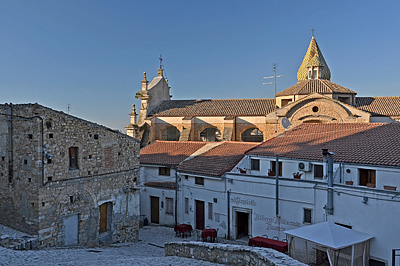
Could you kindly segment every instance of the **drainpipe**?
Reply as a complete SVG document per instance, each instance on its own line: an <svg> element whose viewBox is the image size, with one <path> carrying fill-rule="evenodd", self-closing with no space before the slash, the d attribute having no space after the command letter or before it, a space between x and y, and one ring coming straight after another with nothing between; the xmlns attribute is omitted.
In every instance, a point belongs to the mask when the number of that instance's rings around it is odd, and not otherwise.
<svg viewBox="0 0 400 266"><path fill-rule="evenodd" d="M276 177L275 175L276 183L276 190L275 192L276 196L275 200L276 204L276 217L279 217L279 156L280 155L276 154L276 162L275 167Z"/></svg>
<svg viewBox="0 0 400 266"><path fill-rule="evenodd" d="M323 179L326 179L327 177L327 161L328 149L322 149L323 159Z"/></svg>
<svg viewBox="0 0 400 266"><path fill-rule="evenodd" d="M329 152L328 161L328 177L327 184L328 182L327 201L327 209L326 207L327 214L333 215L333 157L334 153L333 152Z"/></svg>
<svg viewBox="0 0 400 266"><path fill-rule="evenodd" d="M227 228L228 230L227 234L227 238L229 241L230 237L230 190L227 190L227 218L228 216L227 223L228 223Z"/></svg>
<svg viewBox="0 0 400 266"><path fill-rule="evenodd" d="M178 171L176 167L174 168L175 170L175 227L178 223Z"/></svg>

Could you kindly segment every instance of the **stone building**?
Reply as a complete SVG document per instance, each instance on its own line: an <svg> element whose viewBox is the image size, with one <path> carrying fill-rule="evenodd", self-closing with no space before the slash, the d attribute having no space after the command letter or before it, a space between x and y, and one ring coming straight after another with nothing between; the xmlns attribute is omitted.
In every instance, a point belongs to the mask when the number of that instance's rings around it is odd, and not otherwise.
<svg viewBox="0 0 400 266"><path fill-rule="evenodd" d="M132 111L130 124L126 127L128 135L141 139L141 145L145 146L155 140L204 141L249 141L262 142L283 132L288 128L304 123L357 123L380 122L388 123L400 121L400 97L357 97L357 92L332 82L330 70L314 37L312 37L309 47L297 73L298 83L276 94L275 99L232 99L210 100L171 100L168 83L160 69L157 76L149 85L145 74L142 83L142 90L137 93L136 97L141 100L140 114L138 120L134 105Z"/></svg>
<svg viewBox="0 0 400 266"><path fill-rule="evenodd" d="M0 104L0 223L29 234L38 235L40 247L75 245L95 245L107 243L138 241L139 193L137 186L139 179L139 142L135 139L112 129L36 104Z"/></svg>

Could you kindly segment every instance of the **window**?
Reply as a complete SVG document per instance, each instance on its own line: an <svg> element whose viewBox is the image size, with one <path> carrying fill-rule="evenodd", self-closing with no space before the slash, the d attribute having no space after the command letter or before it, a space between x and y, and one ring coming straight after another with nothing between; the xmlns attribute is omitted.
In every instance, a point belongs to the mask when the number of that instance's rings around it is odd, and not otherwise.
<svg viewBox="0 0 400 266"><path fill-rule="evenodd" d="M281 106L283 107L291 103L292 101L292 99L282 99L281 102Z"/></svg>
<svg viewBox="0 0 400 266"><path fill-rule="evenodd" d="M276 173L276 161L271 161L271 170ZM279 162L278 176L282 176L282 162Z"/></svg>
<svg viewBox="0 0 400 266"><path fill-rule="evenodd" d="M263 140L263 133L257 128L252 128L245 130L242 134L241 139L242 137L242 141L247 142L262 142Z"/></svg>
<svg viewBox="0 0 400 266"><path fill-rule="evenodd" d="M338 101L348 104L351 104L350 97L338 97Z"/></svg>
<svg viewBox="0 0 400 266"><path fill-rule="evenodd" d="M168 141L178 141L180 137L180 131L175 127L169 127L165 129L162 132L161 136L161 140Z"/></svg>
<svg viewBox="0 0 400 266"><path fill-rule="evenodd" d="M208 205L208 219L211 220L213 219L213 203L209 202Z"/></svg>
<svg viewBox="0 0 400 266"><path fill-rule="evenodd" d="M304 210L303 208L304 212L303 223L305 224L311 224L312 222L312 211L313 210L309 209L304 208Z"/></svg>
<svg viewBox="0 0 400 266"><path fill-rule="evenodd" d="M70 147L69 150L69 168L72 169L78 169L78 147Z"/></svg>
<svg viewBox="0 0 400 266"><path fill-rule="evenodd" d="M189 198L185 198L185 213L187 213L188 215L189 211Z"/></svg>
<svg viewBox="0 0 400 266"><path fill-rule="evenodd" d="M204 185L204 178L200 177L195 177L195 184L200 185Z"/></svg>
<svg viewBox="0 0 400 266"><path fill-rule="evenodd" d="M251 170L254 170L259 171L260 169L260 160L256 159L251 159Z"/></svg>
<svg viewBox="0 0 400 266"><path fill-rule="evenodd" d="M322 179L323 177L323 165L314 165L314 179Z"/></svg>
<svg viewBox="0 0 400 266"><path fill-rule="evenodd" d="M159 167L159 175L162 176L170 176L170 168L166 167Z"/></svg>
<svg viewBox="0 0 400 266"><path fill-rule="evenodd" d="M313 75L312 79L317 79L318 77L318 70L317 69L313 69Z"/></svg>
<svg viewBox="0 0 400 266"><path fill-rule="evenodd" d="M200 134L200 141L205 141L210 142L221 141L221 135L220 131L216 128L205 128Z"/></svg>
<svg viewBox="0 0 400 266"><path fill-rule="evenodd" d="M370 186L374 187L376 184L376 172L375 170L367 169L359 169L359 185L362 186Z"/></svg>
<svg viewBox="0 0 400 266"><path fill-rule="evenodd" d="M173 215L173 199L171 198L166 198L166 214Z"/></svg>

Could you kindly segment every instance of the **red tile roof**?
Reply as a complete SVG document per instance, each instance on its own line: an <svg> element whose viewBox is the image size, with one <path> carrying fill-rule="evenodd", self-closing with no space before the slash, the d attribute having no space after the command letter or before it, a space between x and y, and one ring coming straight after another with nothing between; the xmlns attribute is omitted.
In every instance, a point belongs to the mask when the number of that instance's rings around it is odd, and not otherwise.
<svg viewBox="0 0 400 266"><path fill-rule="evenodd" d="M247 152L247 154L252 155L274 156L277 152L281 157L310 160L322 160L322 148L326 148L335 153L334 160L338 162L393 166L400 166L400 123L361 123L357 124L349 123L334 123L330 124L303 124L296 127L279 136L268 141Z"/></svg>
<svg viewBox="0 0 400 266"><path fill-rule="evenodd" d="M339 93L352 94L356 94L356 92L339 85L328 80L316 79L312 80L308 79L308 80L301 81L294 85L276 94L276 96L300 95L306 95L314 93L325 94Z"/></svg>
<svg viewBox="0 0 400 266"><path fill-rule="evenodd" d="M275 99L215 99L213 100L176 100L164 101L152 111L151 110L150 116L182 116L186 117L191 116L263 116L275 110Z"/></svg>
<svg viewBox="0 0 400 266"><path fill-rule="evenodd" d="M147 146L140 150L140 163L143 164L163 165L170 166L176 166L196 151L207 144L206 142L179 141L178 141L156 141L151 144Z"/></svg>
<svg viewBox="0 0 400 266"><path fill-rule="evenodd" d="M259 143L239 142L225 142L220 145L192 159L185 161L179 166L179 170L185 172L195 174L205 175L212 176L222 176L226 172L231 171L240 160L244 157L244 153L248 150L260 144Z"/></svg>
<svg viewBox="0 0 400 266"><path fill-rule="evenodd" d="M371 113L374 115L378 115L400 117L400 96L390 96L388 97L356 97L356 107L361 110Z"/></svg>

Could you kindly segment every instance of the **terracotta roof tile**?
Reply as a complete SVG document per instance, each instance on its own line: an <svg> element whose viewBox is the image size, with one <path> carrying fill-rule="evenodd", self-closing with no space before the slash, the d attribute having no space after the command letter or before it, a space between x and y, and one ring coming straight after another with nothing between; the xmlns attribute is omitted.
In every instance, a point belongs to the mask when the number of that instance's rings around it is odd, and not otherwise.
<svg viewBox="0 0 400 266"><path fill-rule="evenodd" d="M164 101L157 107L151 111L150 116L182 116L186 117L191 116L263 116L273 111L275 107L274 105L275 101L274 99L215 99L213 100L174 100Z"/></svg>
<svg viewBox="0 0 400 266"><path fill-rule="evenodd" d="M259 143L239 142L225 142L220 145L190 160L185 161L179 166L179 170L185 172L196 174L212 176L222 176L226 172L231 171L235 166L243 157L245 152L250 149L260 144Z"/></svg>
<svg viewBox="0 0 400 266"><path fill-rule="evenodd" d="M140 150L140 164L166 165L171 166L176 166L195 152L207 144L206 142L178 141L156 141Z"/></svg>
<svg viewBox="0 0 400 266"><path fill-rule="evenodd" d="M318 79L306 79L308 80L300 81L294 85L276 94L276 96L300 95L306 95L314 93L325 94L339 93L356 94L356 92L339 85L328 80Z"/></svg>
<svg viewBox="0 0 400 266"><path fill-rule="evenodd" d="M374 115L378 115L391 116L400 117L400 96L391 96L389 97L356 97L356 108L373 114Z"/></svg>
<svg viewBox="0 0 400 266"><path fill-rule="evenodd" d="M341 124L336 122L331 124L303 124L296 127L277 137L270 140L247 152L250 155L255 155L274 156L277 152L281 157L290 158L312 160L322 160L322 148L326 148L335 153L334 160L338 162L394 166L400 166L400 123L363 123L357 124L349 123Z"/></svg>

